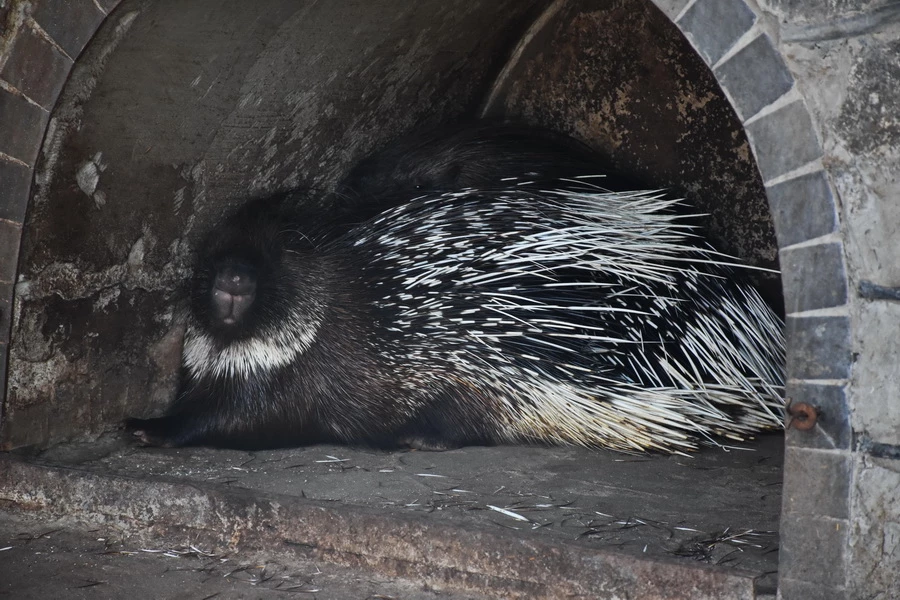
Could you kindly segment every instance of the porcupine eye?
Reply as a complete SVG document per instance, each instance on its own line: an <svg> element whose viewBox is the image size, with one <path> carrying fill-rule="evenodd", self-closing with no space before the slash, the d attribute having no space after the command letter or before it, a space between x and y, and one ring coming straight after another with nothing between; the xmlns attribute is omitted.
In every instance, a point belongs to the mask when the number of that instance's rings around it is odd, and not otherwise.
<svg viewBox="0 0 900 600"><path fill-rule="evenodd" d="M250 265L241 261L228 260L217 264L210 297L214 319L225 325L234 325L240 322L247 313L256 298L257 280L256 270Z"/></svg>

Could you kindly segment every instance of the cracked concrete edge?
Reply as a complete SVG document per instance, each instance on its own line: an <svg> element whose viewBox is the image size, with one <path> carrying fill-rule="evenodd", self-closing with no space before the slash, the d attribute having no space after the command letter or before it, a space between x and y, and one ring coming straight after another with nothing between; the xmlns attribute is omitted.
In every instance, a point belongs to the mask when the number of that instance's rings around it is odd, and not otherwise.
<svg viewBox="0 0 900 600"><path fill-rule="evenodd" d="M475 590L512 598L551 598L741 600L755 599L755 573L637 557L565 543L550 543L503 531L486 531L434 522L422 515L390 515L362 507L315 502L304 499L214 485L202 486L163 480L146 480L36 464L12 455L0 455L0 507L39 513L48 517L67 516L82 524L114 528L123 534L147 541L211 545L214 550L243 551L289 560L294 556L372 570L385 575L424 581L438 588Z"/></svg>

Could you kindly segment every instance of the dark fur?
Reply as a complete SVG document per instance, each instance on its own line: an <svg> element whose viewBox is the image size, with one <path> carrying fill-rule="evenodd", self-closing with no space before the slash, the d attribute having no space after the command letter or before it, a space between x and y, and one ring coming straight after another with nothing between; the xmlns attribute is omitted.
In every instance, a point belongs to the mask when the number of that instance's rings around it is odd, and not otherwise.
<svg viewBox="0 0 900 600"><path fill-rule="evenodd" d="M462 405L457 395L432 388L421 395L431 400L412 416L403 416L398 405L398 385L414 375L400 366L384 363L377 348L384 340L375 341L373 323L379 318L368 305L373 293L359 282L357 259L339 249L323 252L315 249L277 198L254 200L220 225L203 245L191 289L189 322L212 337L220 350L268 327L283 327L292 310L323 308L323 319L311 347L287 367L254 371L247 377L224 377L182 369L180 387L175 401L163 418L126 420L126 428L145 444L164 446L205 445L251 449L293 446L323 442L346 442L381 447L404 445L432 449L490 442L487 425L471 418L472 405ZM240 311L225 310L218 296L224 278L230 296L253 296ZM222 315L237 317L228 323Z"/></svg>
<svg viewBox="0 0 900 600"><path fill-rule="evenodd" d="M492 189L503 187L502 178L530 179L537 181L547 181L601 173L606 176L591 179L592 184L614 191L637 189L636 185L624 175L615 171L607 158L575 139L546 129L512 124L475 122L470 124L447 126L415 132L393 141L384 148L369 155L356 164L338 184L335 191L335 202L344 221L349 221L352 213L359 223L401 203L428 193L451 191L467 188Z"/></svg>

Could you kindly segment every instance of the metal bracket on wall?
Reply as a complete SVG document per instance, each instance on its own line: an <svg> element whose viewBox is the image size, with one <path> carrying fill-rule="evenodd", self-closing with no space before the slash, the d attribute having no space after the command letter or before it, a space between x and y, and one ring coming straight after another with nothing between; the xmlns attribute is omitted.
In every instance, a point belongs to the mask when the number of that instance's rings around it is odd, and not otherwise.
<svg viewBox="0 0 900 600"><path fill-rule="evenodd" d="M863 433L858 434L854 433L854 445L857 451L863 452L877 458L900 460L900 446L896 445L881 443L873 441L867 434Z"/></svg>
<svg viewBox="0 0 900 600"><path fill-rule="evenodd" d="M786 401L786 410L790 418L786 426L787 430L792 428L797 430L806 431L814 428L816 424L819 412L818 408L810 404L802 402L794 403L789 397Z"/></svg>
<svg viewBox="0 0 900 600"><path fill-rule="evenodd" d="M900 301L900 287L888 287L879 285L867 280L860 281L858 289L860 297L870 300L879 300Z"/></svg>

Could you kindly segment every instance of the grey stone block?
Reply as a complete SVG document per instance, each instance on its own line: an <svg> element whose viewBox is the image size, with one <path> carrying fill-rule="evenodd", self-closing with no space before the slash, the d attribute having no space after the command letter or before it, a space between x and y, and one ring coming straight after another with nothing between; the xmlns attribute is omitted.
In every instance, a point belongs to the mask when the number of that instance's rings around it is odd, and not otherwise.
<svg viewBox="0 0 900 600"><path fill-rule="evenodd" d="M0 1L0 39L8 39L8 27L13 24L10 21L9 16L12 6L10 2L4 1Z"/></svg>
<svg viewBox="0 0 900 600"><path fill-rule="evenodd" d="M785 302L785 310L787 314L844 305L847 301L847 283L843 257L843 245L839 242L827 243L789 249L780 251L780 261Z"/></svg>
<svg viewBox="0 0 900 600"><path fill-rule="evenodd" d="M4 405L5 399L8 366L9 330L11 318L11 299L5 298L3 288L6 284L0 283L0 405ZM3 410L0 410L0 431L2 431Z"/></svg>
<svg viewBox="0 0 900 600"><path fill-rule="evenodd" d="M0 405L4 405L8 367L8 353L12 315L12 310L13 292L14 286L13 282L0 282ZM0 430L2 430L2 412L4 411L0 410Z"/></svg>
<svg viewBox="0 0 900 600"><path fill-rule="evenodd" d="M836 213L833 196L824 171L817 171L777 184L766 189L779 243L782 247L795 244L832 233L836 230Z"/></svg>
<svg viewBox="0 0 900 600"><path fill-rule="evenodd" d="M826 517L837 519L849 519L848 499L849 495L850 468L850 453L833 452L804 448L786 447L784 468L787 475L784 480L783 497L783 515L796 515Z"/></svg>
<svg viewBox="0 0 900 600"><path fill-rule="evenodd" d="M14 282L0 282L0 343L7 343L10 331Z"/></svg>
<svg viewBox="0 0 900 600"><path fill-rule="evenodd" d="M106 16L92 0L69 0L65 2L41 2L35 9L32 15L34 19L73 59L77 57L93 35L97 28Z"/></svg>
<svg viewBox="0 0 900 600"><path fill-rule="evenodd" d="M19 95L0 89L0 151L33 166L35 161L42 141L45 128L49 118L49 113L30 103Z"/></svg>
<svg viewBox="0 0 900 600"><path fill-rule="evenodd" d="M851 363L849 325L849 317L794 317L788 316L786 320L786 330L788 346L787 359L788 378L803 380L835 379L839 380L848 378Z"/></svg>
<svg viewBox="0 0 900 600"><path fill-rule="evenodd" d="M48 425L51 419L55 418L54 406L48 402L23 407L16 399L17 389L7 388L8 398L7 412L3 414L4 421L0 425L0 452L16 448L46 443L47 437Z"/></svg>
<svg viewBox="0 0 900 600"><path fill-rule="evenodd" d="M8 367L8 344L6 341L4 336L0 335L0 403L4 403L6 396L7 373ZM2 411L0 411L0 431L2 431L4 426L3 419L4 415Z"/></svg>
<svg viewBox="0 0 900 600"><path fill-rule="evenodd" d="M0 77L37 103L48 110L52 109L65 82L72 65L72 60L63 54L49 42L30 27L23 26L16 37L7 62L0 73Z"/></svg>
<svg viewBox="0 0 900 600"><path fill-rule="evenodd" d="M797 580L781 578L779 582L779 597L782 600L849 600L848 592L842 587L824 586Z"/></svg>
<svg viewBox="0 0 900 600"><path fill-rule="evenodd" d="M23 165L0 158L0 219L22 223L24 219L30 187L32 174L31 170Z"/></svg>
<svg viewBox="0 0 900 600"><path fill-rule="evenodd" d="M691 6L677 22L684 33L688 35L697 50L709 65L715 64L756 22L756 15L743 0L699 0Z"/></svg>
<svg viewBox="0 0 900 600"><path fill-rule="evenodd" d="M715 70L720 83L730 95L735 108L742 120L746 120L777 100L793 87L794 81L779 52L774 48L768 35L760 35Z"/></svg>
<svg viewBox="0 0 900 600"><path fill-rule="evenodd" d="M97 0L97 3L108 13L114 9L122 0Z"/></svg>
<svg viewBox="0 0 900 600"><path fill-rule="evenodd" d="M819 518L815 516L783 515L780 532L781 544L779 567L779 587L783 589L784 581L791 580L812 583L826 589L839 589L845 586L845 576L848 547L848 521L825 518ZM802 596L803 600L808 600L817 596Z"/></svg>
<svg viewBox="0 0 900 600"><path fill-rule="evenodd" d="M809 113L801 101L796 101L747 125L746 130L756 155L758 166L765 182L809 163L822 156L822 150L815 133Z"/></svg>
<svg viewBox="0 0 900 600"><path fill-rule="evenodd" d="M819 409L815 428L805 431L790 428L786 432L786 442L787 446L827 449L850 449L852 441L852 434L845 387L838 385L813 384L798 382L792 382L787 385L786 396L793 402L805 402Z"/></svg>
<svg viewBox="0 0 900 600"><path fill-rule="evenodd" d="M688 4L689 0L653 0L653 2L669 19L674 20L677 15L682 11L684 7Z"/></svg>
<svg viewBox="0 0 900 600"><path fill-rule="evenodd" d="M21 234L21 225L10 221L0 221L0 282L10 282L14 281L16 271Z"/></svg>

